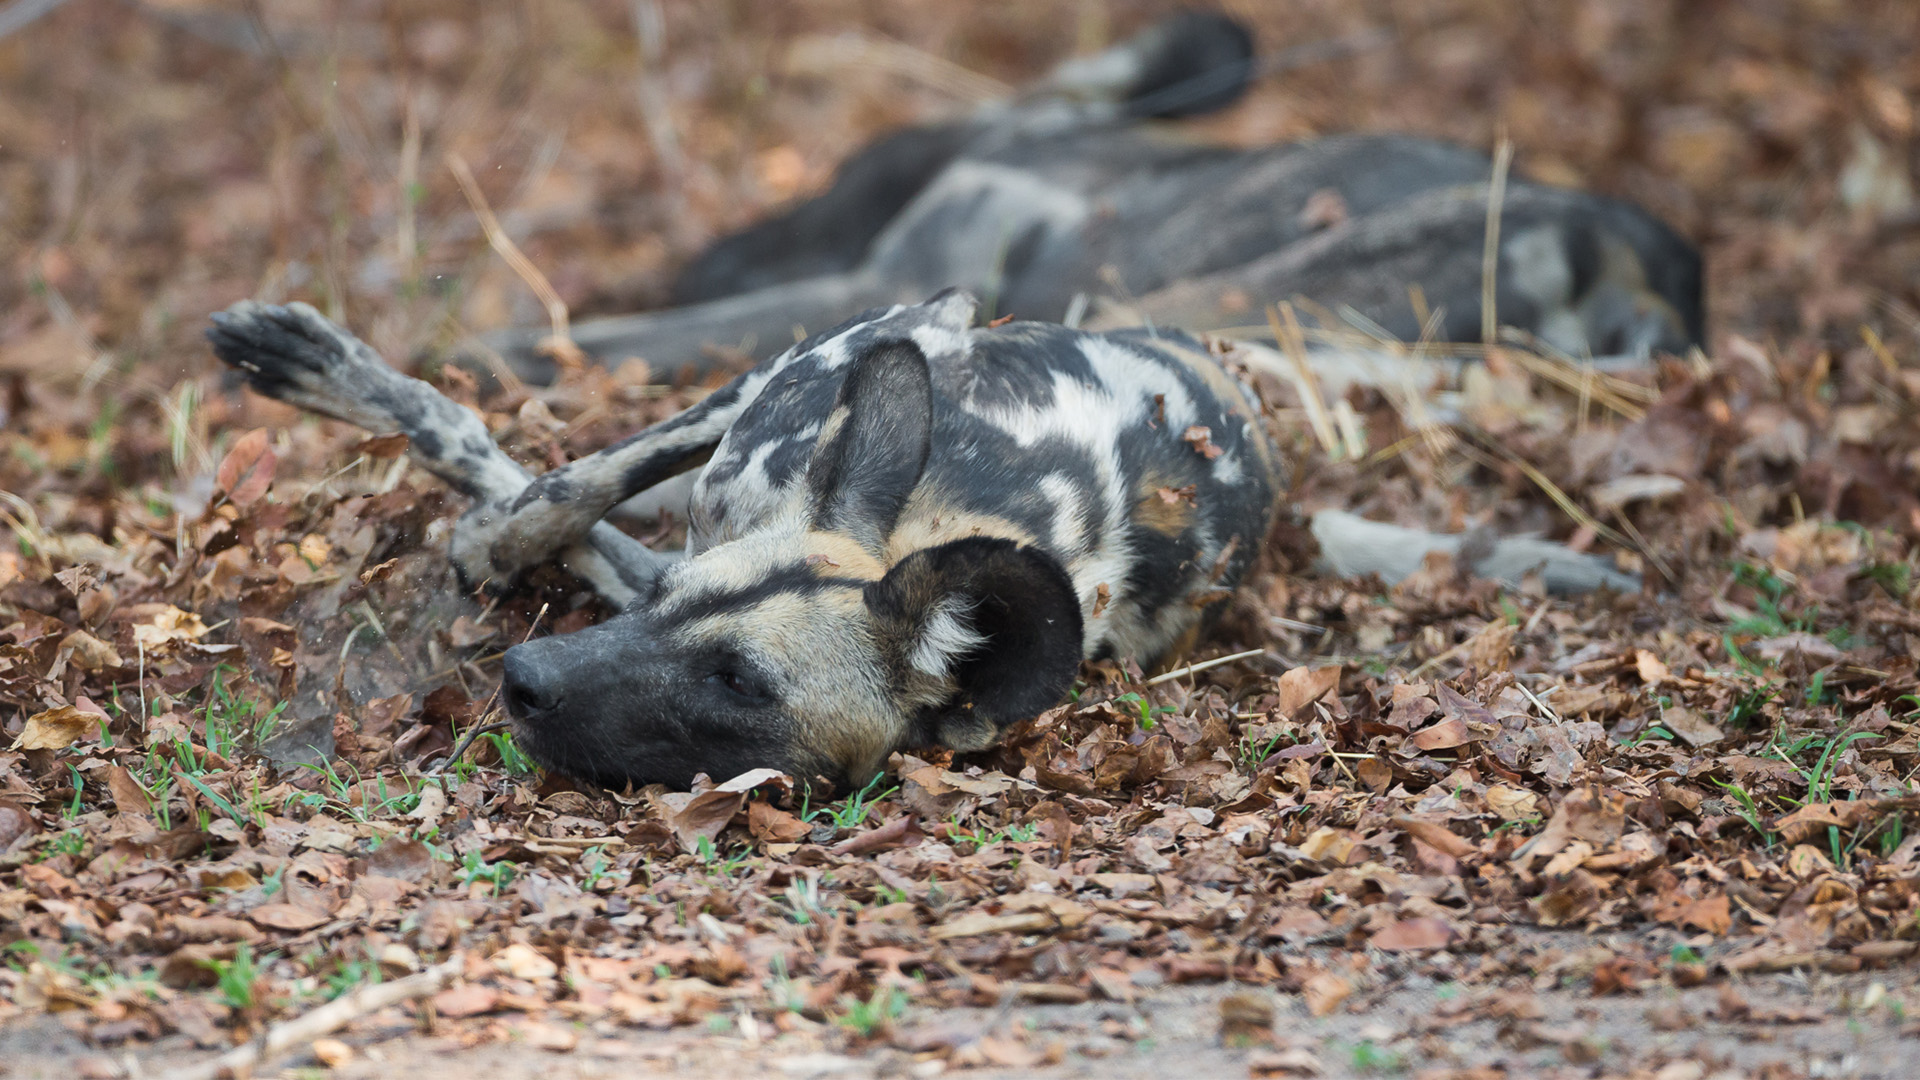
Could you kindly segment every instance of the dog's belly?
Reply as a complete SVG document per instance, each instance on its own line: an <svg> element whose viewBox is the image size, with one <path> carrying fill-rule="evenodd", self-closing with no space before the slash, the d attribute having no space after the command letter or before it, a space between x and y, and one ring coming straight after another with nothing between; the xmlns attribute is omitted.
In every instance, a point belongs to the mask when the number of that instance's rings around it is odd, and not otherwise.
<svg viewBox="0 0 1920 1080"><path fill-rule="evenodd" d="M1248 392L1191 338L1134 331L1092 335L1049 324L1017 323L953 336L944 350L926 349L934 382L934 422L928 466L890 542L894 557L967 535L997 536L1035 545L1060 560L1083 606L1085 654L1156 659L1236 583L1259 547L1274 509L1277 464ZM814 349L768 371L698 479L690 511L690 553L737 539L805 509L804 474L843 378L832 349ZM884 337L883 320L850 331ZM915 333L923 347L936 336Z"/></svg>

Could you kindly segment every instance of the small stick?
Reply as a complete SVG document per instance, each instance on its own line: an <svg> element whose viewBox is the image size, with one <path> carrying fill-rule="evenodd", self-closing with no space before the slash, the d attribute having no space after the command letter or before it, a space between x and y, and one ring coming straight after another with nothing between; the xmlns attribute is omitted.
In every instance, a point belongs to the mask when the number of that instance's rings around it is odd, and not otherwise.
<svg viewBox="0 0 1920 1080"><path fill-rule="evenodd" d="M503 720L477 725L462 736L448 756L431 775L437 775L461 759L476 739L481 735L510 727L510 721ZM550 606L544 602L521 643L529 640ZM483 708L482 715L487 715L500 690L496 685L494 693Z"/></svg>
<svg viewBox="0 0 1920 1080"><path fill-rule="evenodd" d="M438 993L465 967L465 956L458 954L422 972L395 981L364 986L300 1016L268 1028L262 1037L225 1053L210 1061L177 1069L163 1075L161 1080L212 1080L223 1075L244 1075L256 1066L293 1048L341 1029L356 1020L387 1007Z"/></svg>
<svg viewBox="0 0 1920 1080"><path fill-rule="evenodd" d="M1560 716L1544 702L1542 698L1536 695L1523 684L1516 681L1514 684L1541 713L1545 717L1550 721L1556 723L1562 722Z"/></svg>
<svg viewBox="0 0 1920 1080"><path fill-rule="evenodd" d="M1188 665L1183 668L1158 675L1145 680L1144 685L1153 686L1235 661L1264 654L1266 649L1253 649L1242 652L1219 657Z"/></svg>

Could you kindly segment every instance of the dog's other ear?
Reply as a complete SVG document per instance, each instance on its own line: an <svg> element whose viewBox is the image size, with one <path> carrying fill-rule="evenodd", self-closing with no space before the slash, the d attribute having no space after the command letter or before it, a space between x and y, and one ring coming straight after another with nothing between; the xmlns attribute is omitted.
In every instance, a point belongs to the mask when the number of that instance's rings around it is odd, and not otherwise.
<svg viewBox="0 0 1920 1080"><path fill-rule="evenodd" d="M882 550L922 473L929 454L932 420L931 383L926 357L912 341L897 339L876 343L853 360L807 472L811 525L819 530L847 532L871 552Z"/></svg>
<svg viewBox="0 0 1920 1080"><path fill-rule="evenodd" d="M877 639L900 684L932 682L954 686L953 696L921 714L926 726L916 735L957 750L977 750L992 744L1002 728L1054 705L1069 691L1082 656L1082 616L1072 582L1059 562L1044 552L1003 539L975 537L916 551L897 563L883 579L866 587L865 600L875 620Z"/></svg>

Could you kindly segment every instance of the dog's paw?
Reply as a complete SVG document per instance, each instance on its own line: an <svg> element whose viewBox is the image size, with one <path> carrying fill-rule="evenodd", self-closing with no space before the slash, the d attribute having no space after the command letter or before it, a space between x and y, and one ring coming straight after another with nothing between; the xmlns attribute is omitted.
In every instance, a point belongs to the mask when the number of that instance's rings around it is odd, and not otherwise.
<svg viewBox="0 0 1920 1080"><path fill-rule="evenodd" d="M509 517L504 508L478 499L471 508L456 521L449 543L448 555L464 591L471 593L479 590L492 597L504 594L514 582L514 570L498 568L492 560L492 550L501 535L503 524Z"/></svg>
<svg viewBox="0 0 1920 1080"><path fill-rule="evenodd" d="M219 359L244 374L253 388L265 395L356 423L364 420L384 375L391 378L391 371L367 346L304 303L273 305L245 300L211 316L213 326L205 333Z"/></svg>

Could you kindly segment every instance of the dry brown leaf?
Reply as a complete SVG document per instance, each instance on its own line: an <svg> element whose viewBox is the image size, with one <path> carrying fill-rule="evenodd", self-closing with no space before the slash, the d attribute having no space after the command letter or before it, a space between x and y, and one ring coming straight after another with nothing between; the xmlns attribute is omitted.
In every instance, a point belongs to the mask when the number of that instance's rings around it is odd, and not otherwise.
<svg viewBox="0 0 1920 1080"><path fill-rule="evenodd" d="M17 750L60 750L90 735L98 737L99 729L99 717L82 711L71 705L64 705L37 713L28 718L23 728L10 747Z"/></svg>
<svg viewBox="0 0 1920 1080"><path fill-rule="evenodd" d="M1374 933L1368 941L1371 946L1388 952L1416 951L1445 948L1458 937L1451 926L1443 920L1431 917L1417 917L1398 920Z"/></svg>
<svg viewBox="0 0 1920 1080"><path fill-rule="evenodd" d="M1475 736L1464 721L1456 717L1448 717L1412 735L1407 742L1421 751L1427 751L1457 747L1474 740Z"/></svg>
<svg viewBox="0 0 1920 1080"><path fill-rule="evenodd" d="M1300 851L1308 858L1325 863L1344 865L1357 842L1350 832L1323 825L1311 833L1300 843Z"/></svg>
<svg viewBox="0 0 1920 1080"><path fill-rule="evenodd" d="M747 803L749 833L762 843L789 843L801 840L811 832L812 826L795 815L762 800L754 800Z"/></svg>
<svg viewBox="0 0 1920 1080"><path fill-rule="evenodd" d="M498 1005L500 996L497 990L475 983L464 983L440 992L432 1000L435 1011L441 1016L456 1019L480 1015L493 1011Z"/></svg>
<svg viewBox="0 0 1920 1080"><path fill-rule="evenodd" d="M357 455L363 455L377 459L394 459L405 453L410 445L409 437L404 433L395 433L373 436L363 440L352 447L351 452Z"/></svg>
<svg viewBox="0 0 1920 1080"><path fill-rule="evenodd" d="M1225 451L1212 442L1210 428L1203 425L1193 425L1186 429L1181 436L1182 441L1188 443L1196 453L1209 460L1219 457Z"/></svg>
<svg viewBox="0 0 1920 1080"><path fill-rule="evenodd" d="M277 459L270 446L266 429L255 429L240 436L222 459L216 471L216 490L226 494L229 500L237 506L245 507L258 500L268 489L274 477Z"/></svg>
<svg viewBox="0 0 1920 1080"><path fill-rule="evenodd" d="M147 792L136 782L127 768L114 763L105 769L109 790L117 812L132 815L147 815L151 809L151 803Z"/></svg>
<svg viewBox="0 0 1920 1080"><path fill-rule="evenodd" d="M199 615L169 605L158 612L147 622L133 626L133 639L148 654L164 653L178 645L195 642L210 631Z"/></svg>
<svg viewBox="0 0 1920 1080"><path fill-rule="evenodd" d="M111 644L83 630L76 630L61 638L58 649L70 655L74 664L86 671L93 672L125 666L121 658Z"/></svg>
<svg viewBox="0 0 1920 1080"><path fill-rule="evenodd" d="M1725 736L1718 726L1695 711L1685 706L1676 705L1663 711L1660 722L1688 745L1699 747L1721 741Z"/></svg>
<svg viewBox="0 0 1920 1080"><path fill-rule="evenodd" d="M1313 703L1327 698L1336 692L1343 669L1339 664L1316 668L1296 667L1285 672L1278 678L1277 691L1279 699L1275 709L1286 717L1296 717L1300 710Z"/></svg>
<svg viewBox="0 0 1920 1080"><path fill-rule="evenodd" d="M1635 652L1635 668L1641 680L1649 686L1657 686L1671 678L1669 667L1648 650L1639 648Z"/></svg>
<svg viewBox="0 0 1920 1080"><path fill-rule="evenodd" d="M496 970L513 978L529 980L553 978L559 971L558 964L526 943L513 943L493 955L489 962Z"/></svg>
<svg viewBox="0 0 1920 1080"><path fill-rule="evenodd" d="M1433 848L1455 859L1466 858L1477 850L1471 842L1453 832L1440 822L1427 821L1409 817L1395 817L1392 822L1410 835Z"/></svg>
<svg viewBox="0 0 1920 1080"><path fill-rule="evenodd" d="M1539 816L1539 796L1533 792L1500 785L1490 785L1484 795L1488 808L1506 821L1522 821Z"/></svg>
<svg viewBox="0 0 1920 1080"><path fill-rule="evenodd" d="M326 912L307 906L291 903L273 903L254 908L247 913L248 918L261 927L297 933L316 928L330 921L330 917Z"/></svg>
<svg viewBox="0 0 1920 1080"><path fill-rule="evenodd" d="M1352 983L1335 973L1323 971L1309 978L1301 991L1310 1012L1315 1018L1329 1016L1353 991Z"/></svg>

